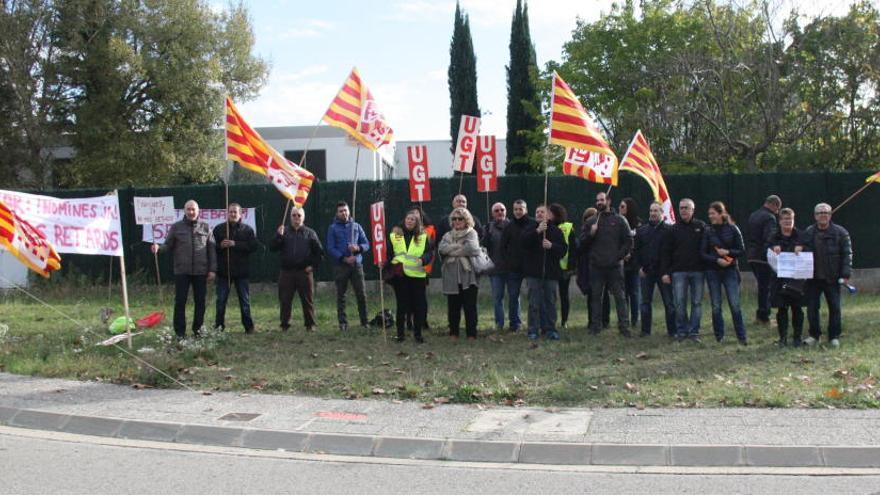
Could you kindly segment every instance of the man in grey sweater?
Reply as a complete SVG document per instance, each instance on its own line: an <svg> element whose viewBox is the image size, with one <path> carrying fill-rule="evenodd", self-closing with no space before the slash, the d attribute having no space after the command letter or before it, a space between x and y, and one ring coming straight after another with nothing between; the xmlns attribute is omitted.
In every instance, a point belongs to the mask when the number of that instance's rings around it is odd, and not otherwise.
<svg viewBox="0 0 880 495"><path fill-rule="evenodd" d="M185 336L186 321L185 310L190 286L192 286L195 306L192 328L193 335L198 337L203 326L206 307L207 281L213 281L216 271L216 254L214 237L210 226L205 222L199 221L199 205L195 200L188 200L184 207L184 218L172 225L167 234L164 245L152 244L151 249L153 253L168 252L172 254L175 283L174 329L178 339L182 340Z"/></svg>

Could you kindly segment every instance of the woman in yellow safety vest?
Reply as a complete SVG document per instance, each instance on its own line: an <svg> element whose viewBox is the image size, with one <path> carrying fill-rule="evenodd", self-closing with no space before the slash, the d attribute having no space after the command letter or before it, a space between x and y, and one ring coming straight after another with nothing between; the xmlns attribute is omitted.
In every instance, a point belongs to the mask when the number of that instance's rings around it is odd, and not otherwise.
<svg viewBox="0 0 880 495"><path fill-rule="evenodd" d="M422 332L427 315L426 282L426 272L425 267L433 261L433 244L425 230L418 210L410 210L401 224L394 227L389 235L389 243L391 247L391 269L396 274L390 281L395 293L396 309L397 342L405 341L406 315L412 313L414 338L417 343L424 343Z"/></svg>
<svg viewBox="0 0 880 495"><path fill-rule="evenodd" d="M451 339L455 340L459 336L461 313L464 312L467 339L476 340L478 315L477 311L478 279L470 260L481 253L478 236L474 228L474 219L465 208L460 207L453 210L449 217L452 229L444 235L439 244L438 250L443 262L441 268L443 293L447 295L448 322Z"/></svg>
<svg viewBox="0 0 880 495"><path fill-rule="evenodd" d="M568 248L565 256L559 261L562 272L562 277L559 281L560 321L560 326L566 329L570 311L570 299L569 294L571 277L575 272L577 257L572 255L576 237L572 235L573 233L573 223L568 221L567 210L561 204L555 203L549 206L550 211L552 212L554 221L562 232L565 243Z"/></svg>

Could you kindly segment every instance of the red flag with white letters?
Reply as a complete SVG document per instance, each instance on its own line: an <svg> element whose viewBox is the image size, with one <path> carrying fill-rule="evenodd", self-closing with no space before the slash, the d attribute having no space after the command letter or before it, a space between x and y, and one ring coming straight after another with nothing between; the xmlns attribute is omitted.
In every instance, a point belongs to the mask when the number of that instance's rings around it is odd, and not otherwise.
<svg viewBox="0 0 880 495"><path fill-rule="evenodd" d="M407 146L407 154L409 166L409 176L410 202L426 202L431 200L431 193L429 175L427 145Z"/></svg>
<svg viewBox="0 0 880 495"><path fill-rule="evenodd" d="M477 162L477 192L492 192L497 191L497 177L498 173L496 140L496 136L478 136L476 160Z"/></svg>
<svg viewBox="0 0 880 495"><path fill-rule="evenodd" d="M463 173L472 173L475 154L476 152L476 141L479 134L480 126L480 118L475 116L461 115L460 127L456 146L456 150L453 159L453 170Z"/></svg>
<svg viewBox="0 0 880 495"><path fill-rule="evenodd" d="M371 230L371 236L374 264L379 265L383 264L388 260L387 251L387 247L385 231L385 221L384 202L381 201L376 203L371 204L370 208Z"/></svg>

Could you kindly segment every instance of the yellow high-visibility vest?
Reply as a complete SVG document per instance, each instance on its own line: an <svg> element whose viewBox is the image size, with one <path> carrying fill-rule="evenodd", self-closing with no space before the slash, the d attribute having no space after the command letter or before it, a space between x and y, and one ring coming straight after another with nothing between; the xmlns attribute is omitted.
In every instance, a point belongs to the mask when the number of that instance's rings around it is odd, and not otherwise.
<svg viewBox="0 0 880 495"><path fill-rule="evenodd" d="M570 222L565 222L558 226L562 232L564 241L568 247L568 248L564 257L560 259L560 267L564 270L568 269L568 262L569 258L570 246L568 246L570 234L573 228L573 224Z"/></svg>
<svg viewBox="0 0 880 495"><path fill-rule="evenodd" d="M391 263L399 263L403 265L404 274L409 277L416 278L424 278L427 276L425 267L420 264L420 260L425 251L427 240L427 234L423 233L418 235L414 235L407 249L405 236L401 234L391 233L391 242L394 254Z"/></svg>

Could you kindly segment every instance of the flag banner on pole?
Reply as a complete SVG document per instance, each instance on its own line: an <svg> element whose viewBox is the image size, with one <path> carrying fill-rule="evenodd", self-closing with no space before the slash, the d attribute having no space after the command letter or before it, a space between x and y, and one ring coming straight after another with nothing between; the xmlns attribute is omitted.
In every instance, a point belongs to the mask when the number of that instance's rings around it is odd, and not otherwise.
<svg viewBox="0 0 880 495"><path fill-rule="evenodd" d="M240 114L231 99L226 97L226 125L227 159L235 161L248 170L267 176L268 180L278 189L280 193L292 201L297 206L301 208L306 201L315 178L313 174L284 157L267 143L259 134L250 127Z"/></svg>
<svg viewBox="0 0 880 495"><path fill-rule="evenodd" d="M427 149L427 145L416 145L412 146L407 146L407 153L409 169L409 179L410 201L415 202L425 202L430 201L431 195Z"/></svg>
<svg viewBox="0 0 880 495"><path fill-rule="evenodd" d="M880 172L878 172L866 178L866 183L871 182L876 182L880 183Z"/></svg>
<svg viewBox="0 0 880 495"><path fill-rule="evenodd" d="M387 247L385 231L385 221L384 202L381 201L376 203L371 204L370 209L372 246L374 264L378 266L386 262L388 258L387 251Z"/></svg>
<svg viewBox="0 0 880 495"><path fill-rule="evenodd" d="M353 68L341 89L334 99L323 117L323 121L330 125L343 129L351 135L354 139L371 150L378 151L383 158L393 164L393 159L387 160L389 149L393 156L394 140L394 134L383 113L379 110L371 92L363 82L357 69Z"/></svg>
<svg viewBox="0 0 880 495"><path fill-rule="evenodd" d="M51 271L61 269L61 258L43 234L9 208L4 202L0 201L0 245L7 250L25 266L44 277L48 278Z"/></svg>
<svg viewBox="0 0 880 495"><path fill-rule="evenodd" d="M478 165L477 192L493 192L497 191L497 174L498 176L496 136L478 136L476 160Z"/></svg>
<svg viewBox="0 0 880 495"><path fill-rule="evenodd" d="M574 148L566 148L563 164L563 174L582 178L589 181L607 185L617 185L617 172L618 170L616 161L606 154L598 153L589 150Z"/></svg>
<svg viewBox="0 0 880 495"><path fill-rule="evenodd" d="M614 170L612 185L617 185L617 157L585 109L581 104L572 90L558 74L554 72L551 105L550 130L550 143L560 145L569 148L581 149L608 156L612 161Z"/></svg>
<svg viewBox="0 0 880 495"><path fill-rule="evenodd" d="M461 115L458 137L455 153L453 157L453 170L462 173L472 173L474 160L476 152L476 140L480 132L481 118L467 115Z"/></svg>
<svg viewBox="0 0 880 495"><path fill-rule="evenodd" d="M647 182L653 193L654 199L663 205L665 220L670 223L675 223L674 208L658 163L642 131L638 129L620 164L619 170L631 172L641 177Z"/></svg>

